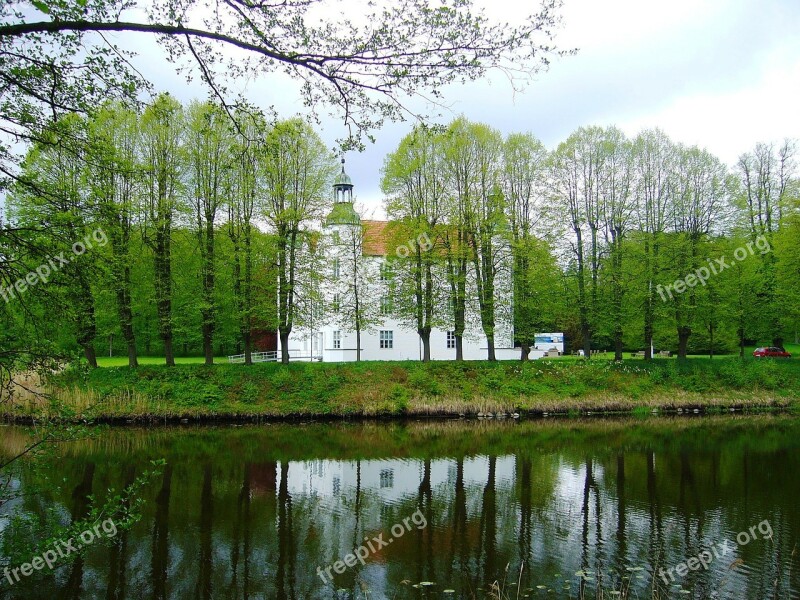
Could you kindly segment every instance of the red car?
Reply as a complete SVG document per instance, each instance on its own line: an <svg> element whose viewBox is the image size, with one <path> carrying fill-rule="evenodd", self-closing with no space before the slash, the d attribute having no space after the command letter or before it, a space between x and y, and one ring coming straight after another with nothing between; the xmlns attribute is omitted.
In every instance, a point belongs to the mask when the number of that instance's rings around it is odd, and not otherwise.
<svg viewBox="0 0 800 600"><path fill-rule="evenodd" d="M790 358L792 355L781 348L777 347L761 347L756 349L753 353L753 357L769 357L786 358Z"/></svg>

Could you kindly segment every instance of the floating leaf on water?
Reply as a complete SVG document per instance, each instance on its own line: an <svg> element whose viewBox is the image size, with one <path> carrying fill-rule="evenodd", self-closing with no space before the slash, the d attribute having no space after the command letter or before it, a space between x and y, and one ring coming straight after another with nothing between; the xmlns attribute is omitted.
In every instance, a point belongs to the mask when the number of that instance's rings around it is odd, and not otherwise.
<svg viewBox="0 0 800 600"><path fill-rule="evenodd" d="M736 558L729 566L729 570L732 570L744 564L744 560L740 558Z"/></svg>

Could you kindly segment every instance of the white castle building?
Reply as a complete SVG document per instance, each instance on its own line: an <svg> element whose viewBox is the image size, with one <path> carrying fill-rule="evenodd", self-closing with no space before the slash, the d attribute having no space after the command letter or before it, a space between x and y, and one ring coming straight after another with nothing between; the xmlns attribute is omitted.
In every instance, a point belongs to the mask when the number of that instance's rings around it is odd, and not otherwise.
<svg viewBox="0 0 800 600"><path fill-rule="evenodd" d="M393 309L392 287L394 275L387 273L387 257L391 252L402 253L403 248L388 248L390 221L362 220L353 205L353 183L345 171L342 159L342 169L334 183L334 206L323 225L317 249L322 253L325 276L321 291L323 310L313 319L314 323L296 326L289 338L289 354L294 359L319 360L325 362L345 362L357 360L357 335L353 318L348 322L345 315L352 313L354 269L358 269L361 306L370 303L376 308L375 313L360 333L360 360L422 360L423 344L412 322L401 320ZM520 360L520 347L515 348L512 315L512 287L509 275L501 275L496 282L495 356L499 360ZM478 306L468 301L462 348L464 360L487 360L489 344L481 327ZM452 327L433 327L430 336L431 360L454 360L456 356L456 337ZM554 348L563 353L563 334L539 334L529 355L530 359L538 359ZM440 298L443 307L449 305L449 296L442 291ZM437 303L437 315L446 312ZM406 246L423 242L411 239ZM358 266L353 261L357 252Z"/></svg>

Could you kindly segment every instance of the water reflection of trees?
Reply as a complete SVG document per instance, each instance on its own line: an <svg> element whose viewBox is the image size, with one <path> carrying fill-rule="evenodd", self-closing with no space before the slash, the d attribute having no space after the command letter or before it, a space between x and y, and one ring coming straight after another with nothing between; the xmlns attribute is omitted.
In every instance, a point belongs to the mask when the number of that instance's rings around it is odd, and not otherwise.
<svg viewBox="0 0 800 600"><path fill-rule="evenodd" d="M232 436L228 453L219 451L226 435L214 430L200 447L215 450L193 456L183 444L171 456L168 444L158 450L169 460L163 475L152 487L141 523L110 549L94 551L70 566L68 573L40 584L62 598L90 597L87 590L101 590L105 598L221 597L299 599L332 597L332 588L343 588L353 600L365 585L375 598L408 592L402 581L429 581L458 590L457 598L486 586L511 566L509 579L516 580L518 566L524 562L522 586L551 585L555 572L570 576L579 569L602 574L611 585L632 574L625 568L671 566L700 552L709 541L719 541L768 518L775 533L774 547L758 542L739 550L745 566L729 573L727 564L715 565L711 573L693 572L683 581L693 586L696 597L711 597L727 576L727 589L747 589L746 598L788 597L786 569L799 528L795 509L797 453L779 450L779 440L771 439L765 450L756 435L745 441L735 437L698 447L694 431L657 450L611 442L601 450L567 432L571 442L559 444L550 429L538 452L529 446L513 454L485 453L481 478L475 478L475 455L442 456L446 444L437 439L427 457L385 460L386 469L413 465L419 476L411 491L387 502L376 482L363 480L364 459L322 461L327 468L352 467L355 481L334 491L298 487L297 478L305 462L276 458L288 451ZM123 453L94 442L86 449L70 452L56 466L73 485L70 490L25 504L26 510L41 511L45 503L65 507L76 520L85 514L87 497L131 480L154 447L120 443ZM419 508L429 526L413 530L368 561L336 577L334 586L323 587L315 569L337 560L367 537L388 529ZM480 456L483 444L473 443L474 451ZM395 430L390 452L397 453Z"/></svg>

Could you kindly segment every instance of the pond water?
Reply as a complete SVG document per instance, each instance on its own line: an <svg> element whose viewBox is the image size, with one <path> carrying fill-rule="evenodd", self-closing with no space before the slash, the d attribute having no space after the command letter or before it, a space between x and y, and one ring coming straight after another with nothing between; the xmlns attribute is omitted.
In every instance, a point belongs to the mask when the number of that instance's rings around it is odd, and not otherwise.
<svg viewBox="0 0 800 600"><path fill-rule="evenodd" d="M84 557L36 578L0 582L0 598L273 598L277 599L564 598L800 598L794 552L800 529L800 420L784 415L623 419L490 421L434 421L282 424L200 427L108 428L91 438L65 444L31 464L23 461L10 482L12 489L28 493L4 506L0 525L6 543L15 530L7 518L9 514L36 516L55 510L65 522L85 515L90 495L102 500L109 488L119 489L160 458L167 466L142 490L141 520L107 546L91 545ZM0 454L11 455L24 446L28 432L25 428L1 427Z"/></svg>

